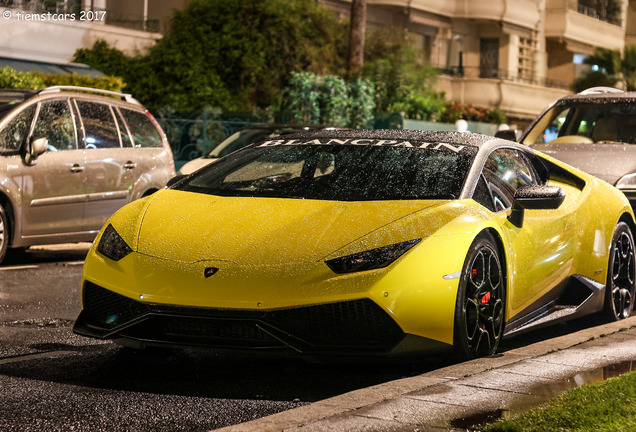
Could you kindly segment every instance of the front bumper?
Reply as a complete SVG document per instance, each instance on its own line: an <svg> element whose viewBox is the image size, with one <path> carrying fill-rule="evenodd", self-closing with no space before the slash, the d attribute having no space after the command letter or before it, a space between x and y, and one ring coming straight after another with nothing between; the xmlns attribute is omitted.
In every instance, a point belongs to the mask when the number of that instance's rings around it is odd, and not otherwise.
<svg viewBox="0 0 636 432"><path fill-rule="evenodd" d="M379 306L368 298L307 306L262 311L254 310L202 308L143 303L110 291L86 280L83 289L83 309L75 324L73 331L80 335L102 339L114 339L142 346L159 346L186 347L199 346L238 349L290 350L302 354L354 353L359 354L385 354L391 351L405 339L405 334L393 319Z"/></svg>

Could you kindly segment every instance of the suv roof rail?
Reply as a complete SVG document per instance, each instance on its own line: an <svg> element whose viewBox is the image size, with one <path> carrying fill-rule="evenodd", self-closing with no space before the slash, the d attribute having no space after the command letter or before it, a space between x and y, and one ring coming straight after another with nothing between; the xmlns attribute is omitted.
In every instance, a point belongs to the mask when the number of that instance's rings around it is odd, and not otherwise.
<svg viewBox="0 0 636 432"><path fill-rule="evenodd" d="M118 97L127 102L142 106L142 104L134 98L130 94L107 90L87 87L64 85L60 86L54 86L45 88L38 92L38 94L45 94L66 91L87 92L101 94Z"/></svg>
<svg viewBox="0 0 636 432"><path fill-rule="evenodd" d="M598 86L596 87L592 87L578 93L578 94L583 95L603 94L614 93L623 93L623 90L617 89L617 88L602 86Z"/></svg>

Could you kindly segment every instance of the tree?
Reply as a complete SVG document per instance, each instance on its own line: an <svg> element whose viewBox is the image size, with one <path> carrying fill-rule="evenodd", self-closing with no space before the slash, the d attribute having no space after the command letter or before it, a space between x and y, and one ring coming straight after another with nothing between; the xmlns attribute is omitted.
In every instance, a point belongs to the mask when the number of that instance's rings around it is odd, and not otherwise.
<svg viewBox="0 0 636 432"><path fill-rule="evenodd" d="M364 62L365 31L366 27L366 0L353 0L351 7L351 19L349 45L348 68L348 75L349 79L360 78Z"/></svg>
<svg viewBox="0 0 636 432"><path fill-rule="evenodd" d="M107 73L122 76L127 84L127 90L133 93L141 102L154 109L168 105L183 113L199 110L206 106L215 106L227 110L246 110L275 104L292 71L305 71L321 74L343 74L345 69L346 29L333 12L313 2L302 0L191 0L183 11L174 12L169 32L152 47L148 55L139 57L122 57L107 47L95 45L92 50L79 50L75 60L99 68L101 63L108 63Z"/></svg>
<svg viewBox="0 0 636 432"><path fill-rule="evenodd" d="M618 50L612 50L604 48L596 48L594 54L585 59L584 63L591 66L591 70L577 79L573 85L575 91L579 92L587 88L595 86L613 86L621 88L627 91L632 91L636 90L636 44L629 44L624 47L623 54Z"/></svg>
<svg viewBox="0 0 636 432"><path fill-rule="evenodd" d="M438 120L445 106L444 96L436 92L437 71L427 65L422 52L407 32L386 28L379 28L370 33L367 38L365 53L367 60L364 66L364 77L375 84L375 102L377 111L390 112L402 112L406 118L424 120Z"/></svg>

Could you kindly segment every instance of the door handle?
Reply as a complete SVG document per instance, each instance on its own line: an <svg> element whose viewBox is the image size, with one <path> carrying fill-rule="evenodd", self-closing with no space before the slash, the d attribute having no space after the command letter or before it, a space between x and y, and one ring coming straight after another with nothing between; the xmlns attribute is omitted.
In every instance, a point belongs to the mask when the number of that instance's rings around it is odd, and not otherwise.
<svg viewBox="0 0 636 432"><path fill-rule="evenodd" d="M131 170L129 169L134 169L136 167L136 163L132 162L133 161L128 161L122 166L126 169Z"/></svg>
<svg viewBox="0 0 636 432"><path fill-rule="evenodd" d="M84 167L78 164L75 164L71 167L70 171L73 173L83 172L84 171Z"/></svg>

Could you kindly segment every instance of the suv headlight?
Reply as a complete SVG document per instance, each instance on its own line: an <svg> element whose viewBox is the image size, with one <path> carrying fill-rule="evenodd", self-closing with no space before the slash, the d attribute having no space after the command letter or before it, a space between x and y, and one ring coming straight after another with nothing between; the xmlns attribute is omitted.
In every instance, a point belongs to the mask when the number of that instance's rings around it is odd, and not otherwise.
<svg viewBox="0 0 636 432"><path fill-rule="evenodd" d="M615 186L620 189L625 190L636 190L636 173L630 173L632 174L627 174L622 177L616 182Z"/></svg>
<svg viewBox="0 0 636 432"><path fill-rule="evenodd" d="M340 274L364 271L387 267L410 249L421 241L421 238L394 244L329 260L325 262L333 272Z"/></svg>
<svg viewBox="0 0 636 432"><path fill-rule="evenodd" d="M103 255L115 261L118 261L130 254L132 250L117 232L113 226L109 224L104 231L100 240L97 251Z"/></svg>

